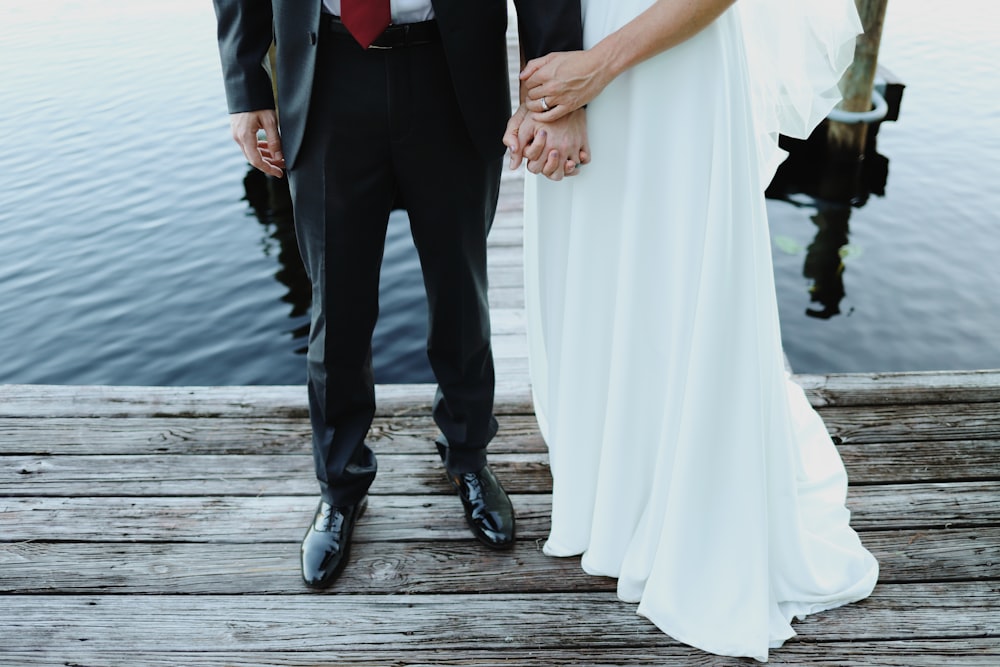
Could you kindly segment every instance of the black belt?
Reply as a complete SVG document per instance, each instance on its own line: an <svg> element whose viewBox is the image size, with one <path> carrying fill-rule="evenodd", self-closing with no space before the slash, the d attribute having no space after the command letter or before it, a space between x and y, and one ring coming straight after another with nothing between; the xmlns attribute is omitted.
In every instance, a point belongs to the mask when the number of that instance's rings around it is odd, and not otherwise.
<svg viewBox="0 0 1000 667"><path fill-rule="evenodd" d="M392 24L373 42L369 48L374 49L392 49L436 43L441 41L438 25L435 19L421 22L398 24ZM347 36L354 39L339 17L324 13L323 20L326 29L330 30L334 34Z"/></svg>

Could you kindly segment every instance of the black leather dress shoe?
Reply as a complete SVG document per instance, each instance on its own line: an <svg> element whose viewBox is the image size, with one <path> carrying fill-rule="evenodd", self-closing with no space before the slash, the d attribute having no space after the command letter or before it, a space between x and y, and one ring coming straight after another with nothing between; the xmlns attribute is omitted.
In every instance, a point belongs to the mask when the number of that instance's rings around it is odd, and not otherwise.
<svg viewBox="0 0 1000 667"><path fill-rule="evenodd" d="M336 507L324 501L320 501L313 520L303 540L301 548L301 565L303 580L307 586L318 589L327 588L337 577L347 564L353 531L357 520L364 512L367 502L366 496L356 505Z"/></svg>
<svg viewBox="0 0 1000 667"><path fill-rule="evenodd" d="M459 474L447 473L448 478L456 489L464 507L467 522L476 538L488 547L501 550L510 548L514 545L515 518L511 501L487 464L477 472Z"/></svg>

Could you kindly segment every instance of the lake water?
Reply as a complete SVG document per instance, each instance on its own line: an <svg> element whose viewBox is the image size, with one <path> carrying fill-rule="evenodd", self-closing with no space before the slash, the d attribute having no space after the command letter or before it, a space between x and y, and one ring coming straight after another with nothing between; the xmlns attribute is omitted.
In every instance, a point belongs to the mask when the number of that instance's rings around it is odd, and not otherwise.
<svg viewBox="0 0 1000 667"><path fill-rule="evenodd" d="M889 160L885 197L872 196L864 206L851 212L842 276L845 295L839 305L840 314L825 320L804 315L807 309L820 310L807 291L813 282L803 276L807 249L818 233L810 212L781 202L769 202L779 304L785 350L796 372L825 372L1000 368L1000 97L1000 4L986 0L961 0L945 3L924 0L889 1L880 59L906 86L899 120L881 125L877 151Z"/></svg>
<svg viewBox="0 0 1000 667"><path fill-rule="evenodd" d="M268 198L267 184L249 180L245 163L229 136L210 2L203 0L144 3L7 0L0 29L0 126L6 149L0 172L0 383L143 384L293 384L303 382L308 296L280 199ZM813 208L769 200L784 343L794 369L803 372L1000 368L1000 168L1000 43L994 38L1000 12L991 0L890 2L881 58L907 85L899 121L882 125L877 149L889 161L885 193L850 211L847 226L825 224L817 246ZM374 341L377 380L384 382L431 380L422 351L426 316L419 273L403 213L391 220L383 277L382 317ZM841 277L843 297L822 285L827 305L811 300L812 279L802 274L808 256L811 276L819 269Z"/></svg>

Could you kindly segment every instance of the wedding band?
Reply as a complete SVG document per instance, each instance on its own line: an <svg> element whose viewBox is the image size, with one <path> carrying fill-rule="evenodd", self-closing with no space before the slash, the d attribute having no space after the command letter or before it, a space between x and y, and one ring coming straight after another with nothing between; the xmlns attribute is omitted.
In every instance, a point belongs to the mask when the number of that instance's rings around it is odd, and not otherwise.
<svg viewBox="0 0 1000 667"><path fill-rule="evenodd" d="M541 99L541 103L542 107L545 112L549 111L550 109L549 105L548 105L545 97L543 96Z"/></svg>

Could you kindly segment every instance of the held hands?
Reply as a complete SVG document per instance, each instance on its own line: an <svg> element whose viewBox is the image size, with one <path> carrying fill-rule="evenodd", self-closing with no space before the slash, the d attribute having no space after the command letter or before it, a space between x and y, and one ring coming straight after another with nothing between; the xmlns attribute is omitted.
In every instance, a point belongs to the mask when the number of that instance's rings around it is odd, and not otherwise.
<svg viewBox="0 0 1000 667"><path fill-rule="evenodd" d="M553 122L542 122L522 104L509 121L503 141L510 151L510 169L516 169L526 160L528 172L545 175L549 179L557 181L577 173L579 166L590 162L590 151L587 137L585 110L580 110Z"/></svg>
<svg viewBox="0 0 1000 667"><path fill-rule="evenodd" d="M504 141L510 150L511 159L510 168L515 169L526 159L528 171L556 180L577 174L579 166L590 162L590 151L587 138L584 106L600 93L614 77L610 67L593 51L556 52L530 61L520 75L523 102L509 121Z"/></svg>
<svg viewBox="0 0 1000 667"><path fill-rule="evenodd" d="M266 174L281 178L285 165L278 128L276 113L272 110L260 110L230 114L230 118L233 138L241 148L248 162L254 167ZM266 140L258 140L258 133L262 129Z"/></svg>

